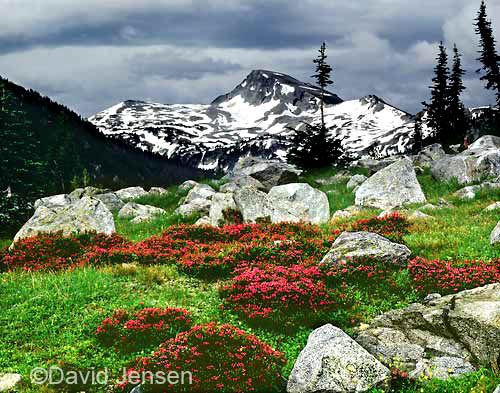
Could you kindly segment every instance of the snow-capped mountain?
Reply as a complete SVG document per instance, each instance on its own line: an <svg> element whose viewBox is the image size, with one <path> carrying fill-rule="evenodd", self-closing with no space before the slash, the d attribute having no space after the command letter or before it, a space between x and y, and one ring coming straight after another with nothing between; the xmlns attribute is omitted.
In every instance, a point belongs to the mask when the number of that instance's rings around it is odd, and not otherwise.
<svg viewBox="0 0 500 393"><path fill-rule="evenodd" d="M226 169L232 166L239 156L251 153L267 158L284 158L290 142L291 128L304 127L303 122L316 123L320 117L319 107L321 92L318 88L281 73L255 69L233 91L217 98L209 105L169 105L129 100L116 105L89 118L105 135L123 140L141 149L161 154L169 158L180 158L187 164L205 169ZM375 96L368 96L358 100L344 101L334 94L327 92L325 96L325 120L332 133L344 138L344 144L351 152L361 156L376 142L384 155L406 152L414 126L413 116L390 105Z"/></svg>

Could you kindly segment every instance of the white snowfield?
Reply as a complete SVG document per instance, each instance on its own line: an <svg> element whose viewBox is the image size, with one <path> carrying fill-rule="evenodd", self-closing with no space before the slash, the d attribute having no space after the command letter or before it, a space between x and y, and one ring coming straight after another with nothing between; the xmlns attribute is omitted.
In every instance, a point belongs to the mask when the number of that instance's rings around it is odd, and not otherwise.
<svg viewBox="0 0 500 393"><path fill-rule="evenodd" d="M160 154L170 158L216 149L235 149L242 143L251 144L256 141L270 149L277 158L285 158L286 150L283 140L293 132L286 127L303 127L303 122L316 123L320 121L319 97L321 93L319 89L283 74L269 71L255 70L231 92L218 98L211 105L171 105L138 101L125 101L89 118L104 134L126 140L138 148ZM375 143L379 144L382 152L392 154L405 152L410 145L415 123L411 115L387 104L376 96L368 96L361 99L344 102L333 93L325 93L325 121L332 134L340 135L349 151L362 155L363 151ZM198 163L199 168L212 169L219 165L218 160L207 163L202 160Z"/></svg>

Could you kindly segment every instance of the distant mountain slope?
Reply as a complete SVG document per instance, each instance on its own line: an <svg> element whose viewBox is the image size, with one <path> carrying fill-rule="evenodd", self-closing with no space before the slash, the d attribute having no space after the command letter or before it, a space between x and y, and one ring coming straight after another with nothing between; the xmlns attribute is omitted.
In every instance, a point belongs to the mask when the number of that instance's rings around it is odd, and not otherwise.
<svg viewBox="0 0 500 393"><path fill-rule="evenodd" d="M289 145L290 128L302 127L304 122L319 122L319 101L321 93L318 88L281 73L263 70L254 70L233 91L217 98L209 105L169 105L128 100L88 118L104 135L121 140L142 150L157 153L167 157L184 160L197 167L209 169L228 169L239 156L251 152L270 158L284 158ZM373 144L379 144L382 153L392 154L406 151L414 125L413 116L390 105L375 96L368 96L359 100L344 101L331 92L325 95L325 115L327 126L332 128L332 133L344 136L347 148L352 152L362 156Z"/></svg>
<svg viewBox="0 0 500 393"><path fill-rule="evenodd" d="M178 160L168 160L164 157L152 155L133 148L130 144L118 139L108 139L94 125L67 108L32 90L28 90L0 77L0 85L13 96L15 109L25 112L23 119L31 124L29 128L39 147L40 159L45 167L44 178L48 192L70 192L71 180L83 177L84 171L88 172L93 181L108 187L115 187L140 184L146 186L150 185L169 184L189 178L201 176L204 172L194 168L187 168ZM24 151L12 151L11 154L23 155ZM4 190L8 185L0 184L0 190Z"/></svg>

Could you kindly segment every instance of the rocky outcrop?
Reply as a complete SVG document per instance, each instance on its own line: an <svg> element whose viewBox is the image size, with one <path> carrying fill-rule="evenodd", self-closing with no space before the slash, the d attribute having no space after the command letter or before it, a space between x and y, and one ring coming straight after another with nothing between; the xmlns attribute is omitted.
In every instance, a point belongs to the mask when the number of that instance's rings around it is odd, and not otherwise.
<svg viewBox="0 0 500 393"><path fill-rule="evenodd" d="M123 200L128 200L138 198L142 196L144 196L148 194L142 187L127 187L129 188L122 189L115 192L118 198L122 199Z"/></svg>
<svg viewBox="0 0 500 393"><path fill-rule="evenodd" d="M499 221L493 230L490 235L490 244L493 245L500 243L500 221Z"/></svg>
<svg viewBox="0 0 500 393"><path fill-rule="evenodd" d="M191 189L188 193L182 204L174 212L183 216L188 216L197 213L208 214L210 209L212 197L217 193L211 186L204 184L200 184L196 183Z"/></svg>
<svg viewBox="0 0 500 393"><path fill-rule="evenodd" d="M129 202L123 206L118 213L118 217L125 218L135 219L134 223L141 222L151 220L156 216L161 214L165 214L167 212L163 209L148 205L144 205L132 202Z"/></svg>
<svg viewBox="0 0 500 393"><path fill-rule="evenodd" d="M109 210L114 211L119 211L125 204L115 193L109 192L111 193L99 194L94 196L94 198L99 200L102 202L107 206Z"/></svg>
<svg viewBox="0 0 500 393"><path fill-rule="evenodd" d="M331 325L327 324L313 331L309 337L306 346L299 355L295 363L287 384L287 393L316 393L320 392L337 393L352 393L365 392L389 379L390 371L374 357L341 330Z"/></svg>
<svg viewBox="0 0 500 393"><path fill-rule="evenodd" d="M220 192L225 193L234 193L238 189L245 187L252 187L258 190L265 191L266 187L258 180L250 176L240 176L236 177L229 182L225 184L220 187Z"/></svg>
<svg viewBox="0 0 500 393"><path fill-rule="evenodd" d="M330 217L329 201L327 195L323 192L312 187L308 184L304 183L294 183L273 187L270 191L268 195L274 209L279 208L279 204L283 201L289 202L292 206L296 206L301 210L303 206L306 210L305 216L301 217L303 221L309 222L315 224L325 223L329 221Z"/></svg>
<svg viewBox="0 0 500 393"><path fill-rule="evenodd" d="M433 162L444 158L447 156L441 145L436 143L425 147L418 153L414 159L414 165L418 165L423 167L428 166Z"/></svg>
<svg viewBox="0 0 500 393"><path fill-rule="evenodd" d="M377 234L369 232L343 232L335 241L327 255L322 259L321 264L338 264L350 258L355 259L368 259L398 264L405 266L407 261L412 252L405 246L391 241Z"/></svg>
<svg viewBox="0 0 500 393"><path fill-rule="evenodd" d="M401 158L395 157L389 157L391 158L377 159L373 159L369 158L365 159L361 159L351 165L354 168L365 169L369 170L370 174L373 174L383 169L397 161L397 160Z"/></svg>
<svg viewBox="0 0 500 393"><path fill-rule="evenodd" d="M113 216L109 209L100 200L90 197L84 197L70 205L60 208L49 208L41 205L15 236L13 244L17 241L23 238L34 236L41 233L62 231L65 236L75 232L95 231L101 233L112 234L115 230L115 226Z"/></svg>
<svg viewBox="0 0 500 393"><path fill-rule="evenodd" d="M79 198L70 195L64 194L60 194L58 195L50 196L46 197L36 200L34 204L34 208L36 209L42 206L53 209L62 208L66 207L77 201Z"/></svg>
<svg viewBox="0 0 500 393"><path fill-rule="evenodd" d="M111 190L107 189L102 189L90 186L83 188L78 188L71 192L69 195L77 199L80 199L85 196L94 196L100 194L111 192Z"/></svg>
<svg viewBox="0 0 500 393"><path fill-rule="evenodd" d="M236 178L244 176L249 176L260 181L268 192L272 187L285 184L297 182L299 176L302 172L291 165L280 161L273 161L265 160L250 156L240 158L234 167L230 176L230 178Z"/></svg>
<svg viewBox="0 0 500 393"><path fill-rule="evenodd" d="M225 221L224 216L224 212L228 210L235 210L237 209L235 201L232 193L217 193L212 196L210 208L208 216L210 225L217 226L224 224Z"/></svg>
<svg viewBox="0 0 500 393"><path fill-rule="evenodd" d="M410 378L416 379L424 375L445 379L474 371L480 367L488 367L498 363L500 354L500 284L493 284L443 297L433 297L427 304L414 304L402 310L394 310L377 317L370 326L359 334L356 341L387 366L397 361L401 368L408 370Z"/></svg>
<svg viewBox="0 0 500 393"><path fill-rule="evenodd" d="M347 219L352 217L358 215L365 210L363 207L353 205L341 210L337 210L332 216L332 219L336 220L341 219Z"/></svg>
<svg viewBox="0 0 500 393"><path fill-rule="evenodd" d="M479 185L468 186L461 189L455 192L454 195L458 198L465 200L471 200L475 198L478 193L482 190L489 189L496 189L500 188L500 183L486 182Z"/></svg>
<svg viewBox="0 0 500 393"><path fill-rule="evenodd" d="M163 195L169 193L167 192L169 191L162 187L151 187L148 193L149 195L154 194Z"/></svg>
<svg viewBox="0 0 500 393"><path fill-rule="evenodd" d="M500 175L500 151L499 142L500 138L491 135L487 135L480 138L468 147L468 149L454 156L449 156L431 163L431 172L434 178L439 181L449 181L455 178L461 184L477 181L485 177L496 177Z"/></svg>
<svg viewBox="0 0 500 393"><path fill-rule="evenodd" d="M181 191L188 191L195 187L195 186L199 184L199 183L193 180L188 180L184 182L177 188Z"/></svg>
<svg viewBox="0 0 500 393"><path fill-rule="evenodd" d="M318 224L328 222L330 217L328 199L326 195L322 192L313 188L307 184L297 183L273 187L269 194L259 191L252 187L245 187L236 191L234 197L237 209L241 212L244 222L250 223L254 223L261 219L269 219L272 223L281 222L309 222Z"/></svg>
<svg viewBox="0 0 500 393"><path fill-rule="evenodd" d="M360 186L363 182L367 180L367 177L363 175L355 175L351 177L347 184L347 189L351 190L355 189Z"/></svg>
<svg viewBox="0 0 500 393"><path fill-rule="evenodd" d="M410 160L405 158L399 160L376 173L364 182L357 190L355 196L355 201L356 205L361 206L386 209L413 203L425 203L426 199L419 184L412 164Z"/></svg>

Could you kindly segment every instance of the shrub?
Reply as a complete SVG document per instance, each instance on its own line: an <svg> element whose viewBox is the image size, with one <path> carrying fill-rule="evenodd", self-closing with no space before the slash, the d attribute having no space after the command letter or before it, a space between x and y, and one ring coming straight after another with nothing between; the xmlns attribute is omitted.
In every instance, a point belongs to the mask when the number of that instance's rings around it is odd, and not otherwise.
<svg viewBox="0 0 500 393"><path fill-rule="evenodd" d="M326 265L321 265L320 268L325 275L330 286L336 286L342 284L355 284L362 287L379 286L381 282L385 282L391 285L398 285L391 280L395 272L403 270L400 266L393 264L370 258L348 258L341 261L337 264Z"/></svg>
<svg viewBox="0 0 500 393"><path fill-rule="evenodd" d="M258 338L230 325L219 325L215 323L210 323L203 325L195 326L189 331L182 333L162 344L159 350L150 357L138 359L136 366L128 371L130 376L132 372L148 375L156 375L160 372L165 373L187 371L192 373L192 384L187 383L181 384L155 384L152 380L145 381L144 390L147 393L186 392L196 392L200 393L209 392L268 392L274 390L279 391L283 382L280 372L286 362L284 355L262 342ZM126 382L121 387L126 388Z"/></svg>
<svg viewBox="0 0 500 393"><path fill-rule="evenodd" d="M400 242L402 241L405 235L409 234L409 230L410 224L407 218L397 213L394 213L382 218L376 217L363 220L358 220L353 223L344 225L346 230L355 232L362 231L366 231L376 233L393 241Z"/></svg>
<svg viewBox="0 0 500 393"><path fill-rule="evenodd" d="M224 287L220 290L220 295L224 300L222 307L226 309L230 309L251 322L281 329L292 327L296 324L312 325L321 319L321 313L339 306L345 307L347 302L346 296L338 292L328 289L323 281L323 274L317 266L306 267L302 265L279 266L269 264L262 267L247 268L239 269L231 284Z"/></svg>
<svg viewBox="0 0 500 393"><path fill-rule="evenodd" d="M486 261L479 260L463 261L457 261L429 260L418 257L409 262L408 268L416 285L417 290L423 293L439 292L441 294L451 294L463 290L470 289L492 283L500 282L500 260Z"/></svg>
<svg viewBox="0 0 500 393"><path fill-rule="evenodd" d="M179 333L187 330L192 326L191 313L186 310L177 308L145 308L143 309L130 311L124 310L115 310L112 316L103 320L97 329L96 334L100 342L109 346L118 346L127 350L142 349L152 346L156 346L168 339L174 337Z"/></svg>
<svg viewBox="0 0 500 393"><path fill-rule="evenodd" d="M9 271L20 269L32 272L44 270L57 270L69 267L73 267L82 263L79 258L84 252L84 247L74 236L64 237L61 231L57 233L49 233L23 239L16 242L12 250L10 250L4 258L4 263Z"/></svg>
<svg viewBox="0 0 500 393"><path fill-rule="evenodd" d="M74 234L69 236L63 236L62 232L46 233L20 240L15 243L12 250L7 251L3 259L3 263L7 270L12 270L21 269L32 272L44 270L59 270L65 268L80 266L88 263L89 259L86 255L87 253L91 254L98 252L104 253L109 247L128 244L128 242L120 236L115 234L109 235L92 232Z"/></svg>

